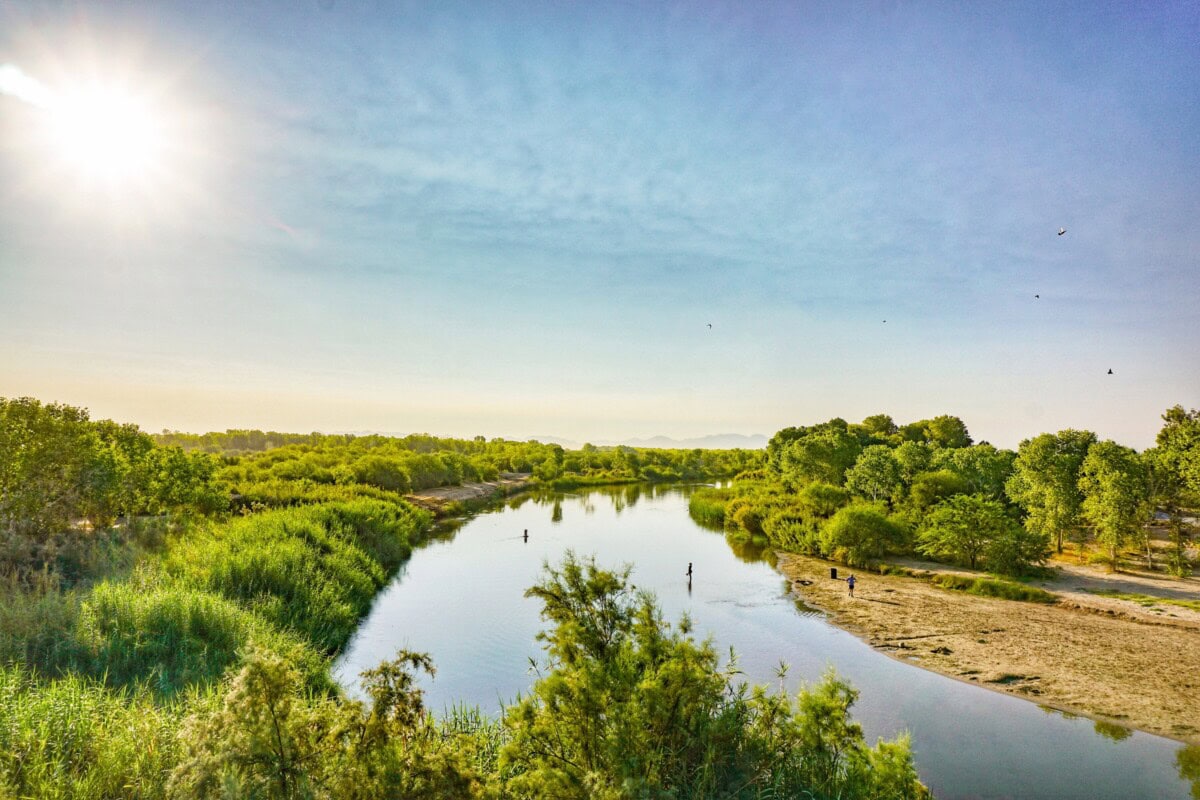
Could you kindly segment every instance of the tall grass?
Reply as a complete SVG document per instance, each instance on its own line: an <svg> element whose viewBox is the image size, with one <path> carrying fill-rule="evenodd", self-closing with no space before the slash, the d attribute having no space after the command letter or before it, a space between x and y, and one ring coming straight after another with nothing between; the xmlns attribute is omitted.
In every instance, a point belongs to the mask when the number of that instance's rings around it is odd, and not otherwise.
<svg viewBox="0 0 1200 800"><path fill-rule="evenodd" d="M253 645L272 650L292 661L314 688L332 689L327 663L309 644L293 635L275 630L263 619L221 596L162 581L159 585L139 586L129 583L99 584L83 604L76 635L78 669L113 686L145 685L161 696L169 696L194 685L215 684L229 667L237 662L246 647Z"/></svg>
<svg viewBox="0 0 1200 800"><path fill-rule="evenodd" d="M27 671L17 667L0 669L0 798L70 798L74 800L98 800L117 797L138 800L165 797L168 774L181 757L177 736L182 717L180 704L158 705L147 692L139 690L113 691L96 682L75 676L41 684Z"/></svg>
<svg viewBox="0 0 1200 800"><path fill-rule="evenodd" d="M698 489L691 494L688 507L690 516L698 523L707 527L720 528L724 526L727 506L734 495L732 488L712 488L707 487Z"/></svg>
<svg viewBox="0 0 1200 800"><path fill-rule="evenodd" d="M976 578L968 576L945 573L940 573L930 578L931 583L949 590L960 591L976 595L1029 602L1050 603L1057 603L1057 596L1041 589L1012 582L986 578Z"/></svg>
<svg viewBox="0 0 1200 800"><path fill-rule="evenodd" d="M411 552L411 540L429 520L428 515L409 506L365 499L342 503L292 508L255 515L221 525L177 543L162 562L165 572L186 586L217 594L241 604L280 628L298 633L323 652L333 654L345 644L376 594Z"/></svg>

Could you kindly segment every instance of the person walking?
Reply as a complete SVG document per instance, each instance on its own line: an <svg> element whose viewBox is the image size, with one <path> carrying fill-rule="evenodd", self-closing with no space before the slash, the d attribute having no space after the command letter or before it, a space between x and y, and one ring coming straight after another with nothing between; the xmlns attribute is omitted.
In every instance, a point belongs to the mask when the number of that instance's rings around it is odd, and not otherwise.
<svg viewBox="0 0 1200 800"><path fill-rule="evenodd" d="M851 574L847 579L849 595L850 597L854 597L854 592L856 581L855 575Z"/></svg>
<svg viewBox="0 0 1200 800"><path fill-rule="evenodd" d="M693 575L693 566L692 562L689 562L686 574L689 582L690 583L692 579Z"/></svg>

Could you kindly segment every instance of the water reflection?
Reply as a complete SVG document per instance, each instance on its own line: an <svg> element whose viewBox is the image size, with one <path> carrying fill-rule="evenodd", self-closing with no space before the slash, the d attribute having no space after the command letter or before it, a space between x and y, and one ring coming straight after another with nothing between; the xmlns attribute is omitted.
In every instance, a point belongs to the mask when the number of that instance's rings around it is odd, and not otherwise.
<svg viewBox="0 0 1200 800"><path fill-rule="evenodd" d="M1132 734L1132 730L1119 724L1101 720L1096 720L1093 725L1095 732L1105 738L1115 742L1119 742L1129 738Z"/></svg>
<svg viewBox="0 0 1200 800"><path fill-rule="evenodd" d="M1200 800L1200 745L1190 745L1184 747L1177 752L1175 758L1176 765L1180 778L1191 783L1191 797L1196 800Z"/></svg>

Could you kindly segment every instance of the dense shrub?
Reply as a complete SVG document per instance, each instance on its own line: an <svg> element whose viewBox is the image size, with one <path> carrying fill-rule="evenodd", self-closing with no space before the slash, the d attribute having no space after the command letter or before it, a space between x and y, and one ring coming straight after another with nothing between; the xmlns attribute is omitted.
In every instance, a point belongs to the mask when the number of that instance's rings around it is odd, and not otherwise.
<svg viewBox="0 0 1200 800"><path fill-rule="evenodd" d="M889 519L885 509L880 506L858 503L841 509L821 527L820 536L824 554L838 560L854 566L862 566L895 550L903 548L906 543L906 533L902 527Z"/></svg>

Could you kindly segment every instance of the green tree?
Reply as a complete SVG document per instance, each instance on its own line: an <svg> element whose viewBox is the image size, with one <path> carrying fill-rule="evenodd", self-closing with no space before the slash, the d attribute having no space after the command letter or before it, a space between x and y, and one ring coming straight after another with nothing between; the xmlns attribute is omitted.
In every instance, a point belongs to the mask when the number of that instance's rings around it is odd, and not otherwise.
<svg viewBox="0 0 1200 800"><path fill-rule="evenodd" d="M1079 486L1083 494L1082 511L1084 517L1095 531L1098 541L1107 549L1111 568L1117 569L1120 548L1143 528L1149 516L1150 489L1143 460L1131 449L1107 440L1093 444L1082 464Z"/></svg>
<svg viewBox="0 0 1200 800"><path fill-rule="evenodd" d="M857 438L849 431L847 423L838 417L829 422L807 429L803 434L789 442L783 449L780 458L780 472L785 483L794 486L800 486L812 481L820 481L840 486L844 483L845 473L855 462L861 451L861 446Z"/></svg>
<svg viewBox="0 0 1200 800"><path fill-rule="evenodd" d="M891 416L886 414L876 414L867 417L862 421L861 425L863 429L873 436L882 439L886 439L896 434L898 428Z"/></svg>
<svg viewBox="0 0 1200 800"><path fill-rule="evenodd" d="M970 493L970 483L958 473L948 470L939 471L923 473L914 480L909 493L909 504L918 511L923 511L932 507L943 500L955 495Z"/></svg>
<svg viewBox="0 0 1200 800"><path fill-rule="evenodd" d="M901 490L901 468L893 453L893 449L885 445L872 445L864 449L854 464L846 473L846 489L857 496L865 498L873 502L885 501L890 503Z"/></svg>
<svg viewBox="0 0 1200 800"><path fill-rule="evenodd" d="M0 530L46 542L51 535L61 533L89 507L89 494L95 471L110 469L100 458L100 441L90 424L86 410L58 404L43 404L32 398L0 399Z"/></svg>
<svg viewBox="0 0 1200 800"><path fill-rule="evenodd" d="M941 415L934 418L910 423L900 427L898 434L902 441L928 443L935 447L952 448L969 446L972 441L965 423L957 416Z"/></svg>
<svg viewBox="0 0 1200 800"><path fill-rule="evenodd" d="M1156 438L1157 449L1162 451L1162 462L1173 471L1181 489L1190 495L1189 503L1200 502L1200 410L1185 411L1182 406L1176 405L1162 415L1164 423Z"/></svg>
<svg viewBox="0 0 1200 800"><path fill-rule="evenodd" d="M892 451L900 468L902 481L906 489L910 487L918 475L929 470L932 462L934 451L930 446L922 442L903 442Z"/></svg>
<svg viewBox="0 0 1200 800"><path fill-rule="evenodd" d="M500 774L503 795L520 798L595 799L713 797L738 798L823 796L828 797L922 797L928 795L916 780L906 740L866 748L860 727L850 721L848 711L857 694L833 675L792 703L786 696L733 685L733 667L722 670L710 642L695 643L686 617L676 630L664 622L652 597L629 586L629 568L613 574L569 554L559 568L545 567L545 578L526 593L540 600L549 628L538 635L547 652L547 667L529 694L505 712L504 723L513 738L501 751Z"/></svg>
<svg viewBox="0 0 1200 800"><path fill-rule="evenodd" d="M796 500L808 518L826 519L830 517L849 502L850 497L848 492L843 488L822 482L814 482L807 485L797 493Z"/></svg>
<svg viewBox="0 0 1200 800"><path fill-rule="evenodd" d="M855 503L841 509L821 527L820 534L823 552L833 558L855 566L864 565L871 560L880 558L890 552L903 548L906 537L905 529L889 519L883 507L864 503Z"/></svg>
<svg viewBox="0 0 1200 800"><path fill-rule="evenodd" d="M433 672L428 656L401 650L396 659L361 674L371 705L308 692L298 671L289 662L267 651L252 648L242 667L215 701L210 701L187 720L180 736L186 755L172 773L169 789L172 797L209 799L241 797L269 800L363 800L392 797L432 800L458 800L479 795L480 782L466 763L470 743L437 729L425 709L413 675L417 668Z"/></svg>
<svg viewBox="0 0 1200 800"><path fill-rule="evenodd" d="M971 493L983 495L991 499L1002 500L1006 499L1005 484L1013 472L1016 455L1013 451L998 449L989 444L979 444L974 446L940 450L934 462L938 469L949 469L962 477L969 485Z"/></svg>
<svg viewBox="0 0 1200 800"><path fill-rule="evenodd" d="M1042 534L1028 532L1011 517L1003 504L980 495L957 494L941 501L926 516L917 534L917 550L938 560L948 560L976 569L983 565L992 571L1004 574L1019 574L1044 561L1048 550L1048 539Z"/></svg>
<svg viewBox="0 0 1200 800"><path fill-rule="evenodd" d="M1083 497L1079 484L1080 470L1090 447L1097 441L1093 432L1068 429L1054 434L1043 434L1020 443L1011 476L1005 484L1006 495L1026 512L1025 525L1030 531L1046 535L1057 542L1057 552L1063 553L1063 536L1081 525L1081 505Z"/></svg>
<svg viewBox="0 0 1200 800"><path fill-rule="evenodd" d="M917 535L917 546L919 551L938 560L950 560L975 569L988 544L998 535L1000 527L1009 520L998 503L990 502L976 496L959 494L948 498L938 503L926 517Z"/></svg>

